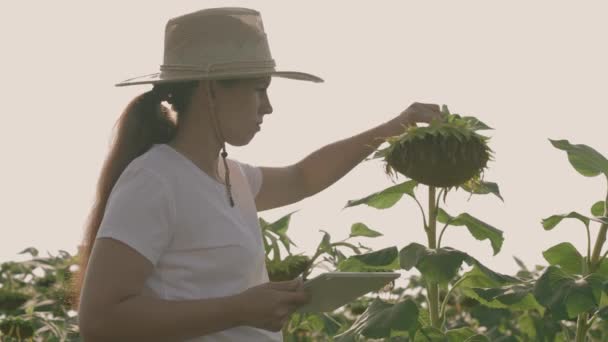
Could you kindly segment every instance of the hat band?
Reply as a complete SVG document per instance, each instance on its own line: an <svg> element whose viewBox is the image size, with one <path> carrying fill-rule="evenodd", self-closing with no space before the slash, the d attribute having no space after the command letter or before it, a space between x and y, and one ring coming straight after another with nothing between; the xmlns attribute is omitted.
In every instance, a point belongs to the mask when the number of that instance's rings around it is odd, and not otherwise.
<svg viewBox="0 0 608 342"><path fill-rule="evenodd" d="M208 74L212 72L221 73L228 72L248 72L273 70L275 66L275 61L271 59L272 60L254 61L241 61L218 63L210 63L205 66L201 65L172 64L168 65L160 65L160 71L189 72L203 72Z"/></svg>

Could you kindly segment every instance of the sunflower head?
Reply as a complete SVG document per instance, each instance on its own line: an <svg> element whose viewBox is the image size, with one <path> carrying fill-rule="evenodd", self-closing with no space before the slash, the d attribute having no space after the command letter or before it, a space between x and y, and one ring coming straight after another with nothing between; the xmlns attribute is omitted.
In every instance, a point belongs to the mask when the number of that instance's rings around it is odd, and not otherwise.
<svg viewBox="0 0 608 342"><path fill-rule="evenodd" d="M408 127L403 134L385 139L390 144L386 149L379 151L376 155L384 158L386 173L392 176L397 172L420 183L431 186L451 188L472 181L477 181L482 177L488 161L492 160L492 151L488 145L489 138L475 132L484 129L492 129L473 117L462 117L457 114L451 114L444 104L442 119L431 122L428 126Z"/></svg>

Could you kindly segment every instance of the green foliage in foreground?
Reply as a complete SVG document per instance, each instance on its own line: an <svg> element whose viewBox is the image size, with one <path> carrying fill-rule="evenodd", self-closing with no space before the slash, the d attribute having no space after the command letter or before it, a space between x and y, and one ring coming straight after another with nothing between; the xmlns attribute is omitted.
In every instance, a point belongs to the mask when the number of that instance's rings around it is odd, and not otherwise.
<svg viewBox="0 0 608 342"><path fill-rule="evenodd" d="M332 313L294 314L283 330L285 341L415 341L445 342L484 341L515 342L608 341L608 249L604 248L608 226L607 198L590 200L589 215L574 211L546 216L541 222L543 229L549 232L568 220L580 224L587 236L587 250L578 250L569 240L559 243L541 252L548 264L531 268L515 257L520 270L514 275L501 274L492 270L467 253L456 248L442 245L446 228L465 229L477 240L488 245L495 255L500 252L504 240L503 231L468 213L452 215L439 205L443 194L444 204L448 189L429 190L429 214L424 216L424 228L429 237L427 246L414 241L401 248L392 246L373 251L356 240L380 237L382 232L361 222L352 224L349 236L341 240L334 240L330 234L323 231L313 255L293 254L291 248L296 245L287 234L292 213L272 223L260 219L269 275L275 279L291 279L297 276L307 277L316 270L375 272L392 270L406 272L405 287L388 286L348 304ZM0 341L80 341L76 313L69 310L67 298L67 285L76 270L77 258L64 251L42 258L34 247L30 247L20 253L32 256L29 260L3 262L0 266ZM587 145L574 145L565 140L550 140L553 146L565 152L572 167L584 177L603 176L608 181L608 159ZM416 196L417 182L409 180L360 199L348 201L346 207L365 205L379 209L391 208L404 197L415 201L424 212ZM498 184L476 180L457 187L472 195L491 194L502 200ZM593 226L598 227L595 239L591 239ZM441 230L436 229L438 224L444 225Z"/></svg>

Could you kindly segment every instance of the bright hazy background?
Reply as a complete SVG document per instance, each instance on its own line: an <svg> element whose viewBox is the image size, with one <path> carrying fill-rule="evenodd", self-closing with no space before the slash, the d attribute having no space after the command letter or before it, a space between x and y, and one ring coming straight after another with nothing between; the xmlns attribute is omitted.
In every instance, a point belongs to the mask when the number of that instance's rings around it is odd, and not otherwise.
<svg viewBox="0 0 608 342"><path fill-rule="evenodd" d="M238 148L229 146L230 157L256 165L277 166L292 164L322 146L353 135L389 120L415 101L448 104L453 112L476 116L496 130L487 132L497 156L485 178L499 184L505 203L493 196L467 196L462 190L448 197L447 211L454 215L466 211L504 231L506 239L501 253L493 257L489 241L475 241L463 228L449 228L443 243L464 250L500 272L515 272L514 254L529 264L544 263L540 252L564 240L573 242L583 254L586 246L584 228L578 221L566 221L551 232L544 232L540 223L542 218L575 210L588 215L591 204L606 197L606 182L602 177L586 178L577 174L567 161L565 152L553 148L547 139L566 139L591 146L604 154L608 154L606 92L608 65L606 2L597 1L510 1L506 2L470 1L143 1L86 2L76 1L22 1L2 4L0 25L3 119L1 139L0 261L25 259L17 253L30 245L55 254L60 248L74 254L87 216L93 202L95 187L116 119L128 101L151 86L117 88L112 85L127 78L156 72L161 63L164 26L169 18L206 7L227 6L251 7L261 11L273 54L279 69L307 71L323 77L327 83L317 84L275 78L269 92L275 110L250 145ZM396 207L382 211L363 206L341 210L349 199L357 199L392 185L378 161L362 163L327 190L297 204L259 214L271 222L296 209L289 232L301 252L312 253L322 236L321 229L331 232L333 240L347 238L351 224L362 221L385 236L358 240L376 249L395 245L400 248L413 241L426 243L420 214L415 202L406 196ZM427 192L420 186L418 196L423 202Z"/></svg>

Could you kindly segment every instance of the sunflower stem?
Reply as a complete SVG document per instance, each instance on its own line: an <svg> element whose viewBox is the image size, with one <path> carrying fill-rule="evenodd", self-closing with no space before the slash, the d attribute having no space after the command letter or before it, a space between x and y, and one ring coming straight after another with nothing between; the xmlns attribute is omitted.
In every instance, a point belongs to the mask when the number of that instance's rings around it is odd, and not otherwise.
<svg viewBox="0 0 608 342"><path fill-rule="evenodd" d="M583 342L587 339L585 339L587 331L588 326L587 325L587 318L588 314L587 313L583 313L578 315L577 322L577 327L576 331L575 340L577 342Z"/></svg>
<svg viewBox="0 0 608 342"><path fill-rule="evenodd" d="M590 262L591 267L590 269L591 273L595 272L599 267L601 262L600 257L601 250L605 242L608 229L608 224L603 223L601 226L596 239L593 251ZM604 216L608 216L608 195L607 193L604 209ZM608 181L608 176L606 176L606 177Z"/></svg>
<svg viewBox="0 0 608 342"><path fill-rule="evenodd" d="M436 197L436 188L433 186L429 186L429 218L427 234L429 249L437 249L436 230L437 211L435 203ZM429 302L429 312L431 320L431 325L435 328L439 329L441 324L439 316L440 305L439 300L439 288L437 282L427 281L428 300Z"/></svg>

